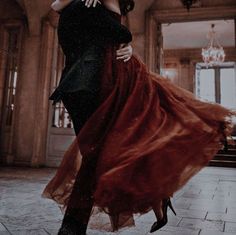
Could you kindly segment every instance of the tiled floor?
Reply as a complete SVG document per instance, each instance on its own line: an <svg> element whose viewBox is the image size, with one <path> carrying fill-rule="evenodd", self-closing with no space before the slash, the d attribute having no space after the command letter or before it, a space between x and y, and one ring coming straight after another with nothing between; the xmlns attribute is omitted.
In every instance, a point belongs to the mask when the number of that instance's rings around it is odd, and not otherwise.
<svg viewBox="0 0 236 235"><path fill-rule="evenodd" d="M188 183L181 191L177 192L173 200L173 204L177 212L177 216L172 215L169 210L169 223L162 230L157 232L158 235L236 235L236 169L218 168L208 167L203 170ZM49 234L56 235L61 223L62 217L60 210L54 201L47 199L41 197L41 193L50 178L54 175L55 169L51 169L47 168L43 169L19 168L10 167L12 168L0 168L0 235L44 235ZM144 235L148 233L152 224L155 220L152 212L143 216L136 216L136 227L123 230L118 233L120 235ZM108 219L106 215L97 214L92 217L87 235L110 235L115 233L107 232L110 228ZM98 232L97 228L101 229Z"/></svg>

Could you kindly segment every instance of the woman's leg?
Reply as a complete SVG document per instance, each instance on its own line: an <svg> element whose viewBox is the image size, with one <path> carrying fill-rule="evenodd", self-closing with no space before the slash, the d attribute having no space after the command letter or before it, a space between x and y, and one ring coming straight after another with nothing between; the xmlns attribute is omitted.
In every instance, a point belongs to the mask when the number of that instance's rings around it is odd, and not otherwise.
<svg viewBox="0 0 236 235"><path fill-rule="evenodd" d="M93 190L95 182L95 174L97 161L97 157L89 158L84 158L82 162L81 167L75 181L72 192L70 196L65 215L64 220L66 224L69 217L77 221L77 223L81 225L81 229L85 231L89 220L93 205ZM98 107L98 100L95 94L85 91L78 91L80 92L67 93L64 97L62 101L70 116L71 117L76 135L78 135L80 131L86 122Z"/></svg>

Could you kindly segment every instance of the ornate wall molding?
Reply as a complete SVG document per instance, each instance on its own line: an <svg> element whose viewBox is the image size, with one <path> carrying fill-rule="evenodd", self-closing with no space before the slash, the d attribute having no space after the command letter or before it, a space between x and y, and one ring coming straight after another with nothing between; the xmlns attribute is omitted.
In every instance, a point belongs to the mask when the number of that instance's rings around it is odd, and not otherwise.
<svg viewBox="0 0 236 235"><path fill-rule="evenodd" d="M174 22L179 22L200 21L204 20L229 19L234 19L236 15L236 5L234 6L229 6L211 7L207 7L195 8L191 9L191 12L187 12L186 9L163 10L154 10L151 12L153 16L157 22L165 23Z"/></svg>
<svg viewBox="0 0 236 235"><path fill-rule="evenodd" d="M164 55L165 59L168 58L191 58L197 60L202 61L201 52L201 48L194 48L192 49L174 49L164 50ZM226 57L226 61L236 61L236 48L234 47L225 47L224 50L225 48Z"/></svg>
<svg viewBox="0 0 236 235"><path fill-rule="evenodd" d="M32 157L31 162L31 166L40 166L45 165L46 157L47 137L49 113L49 106L50 104L48 100L50 89L51 76L51 72L53 52L53 46L55 34L55 30L51 22L45 20L44 22L43 20L42 39L41 37L43 47L41 47L40 54L39 74L37 84L38 89L35 104L38 109L39 110L35 119L34 140L33 146L34 145Z"/></svg>

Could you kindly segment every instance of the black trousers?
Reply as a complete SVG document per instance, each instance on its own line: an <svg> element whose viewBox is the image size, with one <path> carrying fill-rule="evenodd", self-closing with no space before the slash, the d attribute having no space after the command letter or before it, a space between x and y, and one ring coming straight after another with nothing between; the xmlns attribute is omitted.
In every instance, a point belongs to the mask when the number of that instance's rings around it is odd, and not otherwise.
<svg viewBox="0 0 236 235"><path fill-rule="evenodd" d="M97 162L97 158L95 157L91 159L84 158L74 184L72 192L70 196L67 208L64 219L65 219L67 215L71 216L79 222L87 226L93 206L92 189L86 185L92 185L95 181L95 174ZM68 93L61 99L70 116L72 120L74 126L75 134L78 135L80 131L86 122L98 107L98 99L97 95L91 92L85 91L77 91L79 92Z"/></svg>
<svg viewBox="0 0 236 235"><path fill-rule="evenodd" d="M63 96L62 101L69 114L71 118L73 123L76 137L86 122L89 118L94 112L97 109L98 105L98 99L97 94L87 91L76 91L78 92L73 92L67 93Z"/></svg>

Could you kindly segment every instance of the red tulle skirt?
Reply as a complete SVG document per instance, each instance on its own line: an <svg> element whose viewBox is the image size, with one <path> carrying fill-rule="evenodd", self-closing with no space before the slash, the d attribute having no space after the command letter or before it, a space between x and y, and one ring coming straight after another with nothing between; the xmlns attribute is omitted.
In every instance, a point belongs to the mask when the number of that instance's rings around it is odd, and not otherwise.
<svg viewBox="0 0 236 235"><path fill-rule="evenodd" d="M97 169L94 173L97 182L94 195L95 205L106 210L107 208L116 213L144 213L150 210L153 201L172 196L178 190L193 176L209 162L222 147L222 141L229 136L232 129L231 117L236 113L217 104L213 104L201 101L191 93L173 84L169 80L148 71L146 66L134 55L129 62L117 61L114 48L107 48L104 70L101 81L100 106L87 122L77 137L66 152L60 165L55 175L47 185L42 194L43 197L51 198L65 209L67 205L82 159L94 155L98 155Z"/></svg>

